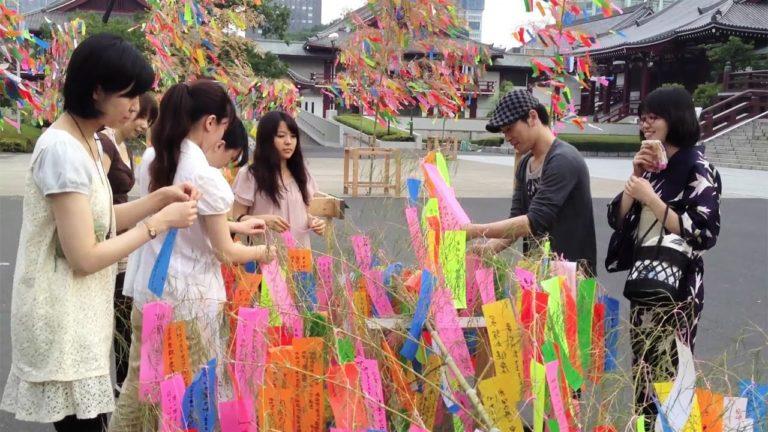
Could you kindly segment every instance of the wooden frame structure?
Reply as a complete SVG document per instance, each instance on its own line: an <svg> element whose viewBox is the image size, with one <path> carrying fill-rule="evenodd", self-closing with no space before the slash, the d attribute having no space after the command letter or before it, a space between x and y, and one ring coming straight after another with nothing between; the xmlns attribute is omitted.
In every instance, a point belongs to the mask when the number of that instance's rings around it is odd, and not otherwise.
<svg viewBox="0 0 768 432"><path fill-rule="evenodd" d="M369 195L374 188L381 188L386 196L392 194L399 197L401 193L402 185L402 162L399 150L390 148L352 147L344 147L344 160L343 165L344 173L343 194L350 194L354 197L358 196L360 188L368 188ZM379 159L383 160L384 167L381 180L374 181L372 174L368 181L360 179L360 159L366 159L371 161L371 167L374 160Z"/></svg>

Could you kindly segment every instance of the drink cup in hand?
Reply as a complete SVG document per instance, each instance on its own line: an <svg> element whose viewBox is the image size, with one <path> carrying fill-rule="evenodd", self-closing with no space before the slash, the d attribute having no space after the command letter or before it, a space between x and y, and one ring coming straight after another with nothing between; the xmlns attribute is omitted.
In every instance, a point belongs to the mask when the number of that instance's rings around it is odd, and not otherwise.
<svg viewBox="0 0 768 432"><path fill-rule="evenodd" d="M662 171L667 168L668 160L666 151L661 141L657 140L645 140L640 144L643 146L648 146L653 149L656 161L656 171Z"/></svg>

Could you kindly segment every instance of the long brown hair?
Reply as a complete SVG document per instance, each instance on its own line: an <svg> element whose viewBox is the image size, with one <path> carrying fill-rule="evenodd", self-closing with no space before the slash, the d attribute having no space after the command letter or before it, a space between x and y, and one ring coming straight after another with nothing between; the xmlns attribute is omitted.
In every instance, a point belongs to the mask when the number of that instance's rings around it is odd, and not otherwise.
<svg viewBox="0 0 768 432"><path fill-rule="evenodd" d="M281 170L280 166L281 160L274 143L280 123L284 122L291 133L295 135L297 140L295 150L287 162L287 167L299 187L305 205L309 205L310 198L307 186L308 175L301 150L299 138L299 129L297 123L289 114L279 111L270 111L259 120L256 138L256 150L253 162L249 168L250 174L254 177L257 190L261 192L267 197L279 208L280 206L279 200L283 197Z"/></svg>
<svg viewBox="0 0 768 432"><path fill-rule="evenodd" d="M177 84L169 88L161 99L158 118L151 131L151 140L155 150L155 158L149 167L150 177L150 192L172 184L179 160L181 144L196 122L205 116L214 115L219 123L225 120L232 121L235 116L235 109L231 100L221 85L213 81L205 79L200 79L188 84L184 83Z"/></svg>

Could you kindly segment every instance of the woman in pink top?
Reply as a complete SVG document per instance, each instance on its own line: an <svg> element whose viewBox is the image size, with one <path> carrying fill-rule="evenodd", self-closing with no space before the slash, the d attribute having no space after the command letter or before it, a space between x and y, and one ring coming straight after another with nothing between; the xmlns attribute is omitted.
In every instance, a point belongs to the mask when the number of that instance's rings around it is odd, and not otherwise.
<svg viewBox="0 0 768 432"><path fill-rule="evenodd" d="M240 169L233 185L235 200L233 208L233 215L238 221L253 217L263 219L270 230L279 233L289 230L299 247L310 247L309 231L313 231L320 236L325 232L325 221L308 214L308 205L317 188L316 184L305 165L299 141L299 130L295 121L288 113L272 111L262 117L258 125L256 140L256 150L253 163L248 167Z"/></svg>

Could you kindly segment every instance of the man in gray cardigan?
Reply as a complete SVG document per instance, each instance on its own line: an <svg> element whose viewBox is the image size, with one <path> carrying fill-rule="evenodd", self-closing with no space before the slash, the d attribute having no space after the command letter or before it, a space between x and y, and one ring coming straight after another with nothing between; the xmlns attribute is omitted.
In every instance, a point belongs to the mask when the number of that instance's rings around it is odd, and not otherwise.
<svg viewBox="0 0 768 432"><path fill-rule="evenodd" d="M476 253L498 253L511 245L519 238L524 238L524 253L530 249L531 241L545 236L549 237L552 251L568 260L580 263L580 267L592 275L596 275L596 245L589 172L583 157L575 147L555 137L549 126L549 116L545 107L528 90L514 90L502 98L486 128L489 132L502 132L509 143L523 156L517 169L511 212L508 219L486 224L470 224L466 228L468 238L491 239L475 245L471 249Z"/></svg>

